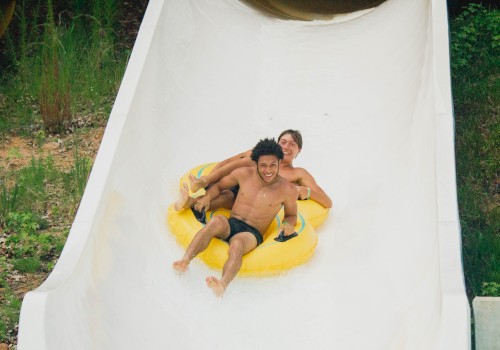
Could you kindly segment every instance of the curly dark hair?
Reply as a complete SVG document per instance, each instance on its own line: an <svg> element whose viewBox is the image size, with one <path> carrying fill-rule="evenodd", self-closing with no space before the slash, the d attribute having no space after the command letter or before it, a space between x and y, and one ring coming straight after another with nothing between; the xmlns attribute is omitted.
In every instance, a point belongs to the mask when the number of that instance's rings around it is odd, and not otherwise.
<svg viewBox="0 0 500 350"><path fill-rule="evenodd" d="M254 162L258 162L259 158L264 155L272 155L277 156L278 160L282 160L284 156L281 146L276 142L274 138L267 138L265 139L261 139L253 149L251 154L251 158Z"/></svg>

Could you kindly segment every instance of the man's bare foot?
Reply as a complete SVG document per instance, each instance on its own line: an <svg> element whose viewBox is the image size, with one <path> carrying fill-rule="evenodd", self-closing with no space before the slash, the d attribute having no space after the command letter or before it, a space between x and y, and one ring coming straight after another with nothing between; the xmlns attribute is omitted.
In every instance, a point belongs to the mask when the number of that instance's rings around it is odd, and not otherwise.
<svg viewBox="0 0 500 350"><path fill-rule="evenodd" d="M190 207L195 203L195 199L189 196L189 191L187 183L183 183L181 189L181 196L178 200L178 201L174 203L174 207L176 211L179 211Z"/></svg>
<svg viewBox="0 0 500 350"><path fill-rule="evenodd" d="M211 276L206 278L206 282L208 287L211 288L214 293L218 298L222 297L225 291L226 287L224 283L220 280L215 277Z"/></svg>
<svg viewBox="0 0 500 350"><path fill-rule="evenodd" d="M189 186L190 190L194 193L201 189L202 188L206 187L206 178L203 176L199 178L196 178L193 174L189 174Z"/></svg>
<svg viewBox="0 0 500 350"><path fill-rule="evenodd" d="M189 261L185 260L178 260L180 261L175 261L172 266L177 272L181 273L185 272L188 268L189 264Z"/></svg>

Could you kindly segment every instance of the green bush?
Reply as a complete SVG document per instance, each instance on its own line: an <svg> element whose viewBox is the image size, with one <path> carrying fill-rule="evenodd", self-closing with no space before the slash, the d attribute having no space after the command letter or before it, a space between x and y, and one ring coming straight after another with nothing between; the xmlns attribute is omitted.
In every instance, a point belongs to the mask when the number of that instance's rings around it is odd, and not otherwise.
<svg viewBox="0 0 500 350"><path fill-rule="evenodd" d="M499 60L500 38L500 15L498 10L489 10L485 8L480 4L473 3L468 5L464 11L456 18L451 22L451 44L450 48L452 57L451 65L456 77L457 69L470 67L488 65L498 65Z"/></svg>
<svg viewBox="0 0 500 350"><path fill-rule="evenodd" d="M484 296L487 296L500 297L500 283L494 282L484 282L482 286L481 294Z"/></svg>
<svg viewBox="0 0 500 350"><path fill-rule="evenodd" d="M500 281L500 264L498 252L500 251L500 210L498 200L498 165L500 161L500 124L498 119L500 102L500 83L498 77L500 62L500 10L489 10L478 4L471 4L456 18L451 23L451 60L456 132L456 150L458 197L462 232L464 268L468 295L471 300L477 295L481 295L484 281Z"/></svg>
<svg viewBox="0 0 500 350"><path fill-rule="evenodd" d="M8 231L17 233L19 235L32 235L36 233L40 226L37 219L36 215L30 212L20 212L22 213L15 212L11 212L8 216L6 224L6 230Z"/></svg>

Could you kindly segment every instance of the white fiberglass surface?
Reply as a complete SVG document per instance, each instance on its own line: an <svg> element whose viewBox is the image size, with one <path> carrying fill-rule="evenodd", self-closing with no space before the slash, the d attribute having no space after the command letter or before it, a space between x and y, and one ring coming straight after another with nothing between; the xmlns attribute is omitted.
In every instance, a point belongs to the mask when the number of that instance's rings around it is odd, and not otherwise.
<svg viewBox="0 0 500 350"><path fill-rule="evenodd" d="M449 79L445 0L390 0L374 9L328 21L290 21L271 18L235 0L151 1L143 23L86 190L65 248L54 271L42 286L26 295L21 314L18 349L469 349L469 312L463 286L454 176L453 134ZM219 274L195 259L186 275L176 275L170 265L184 254L166 225L166 208L178 197L179 176L198 164L220 160L252 147L260 138L274 136L289 128L301 130L305 146L294 163L309 170L335 203L326 224L317 229L319 242L312 260L282 275L269 278L236 278L222 299L217 299L205 285L205 276Z"/></svg>

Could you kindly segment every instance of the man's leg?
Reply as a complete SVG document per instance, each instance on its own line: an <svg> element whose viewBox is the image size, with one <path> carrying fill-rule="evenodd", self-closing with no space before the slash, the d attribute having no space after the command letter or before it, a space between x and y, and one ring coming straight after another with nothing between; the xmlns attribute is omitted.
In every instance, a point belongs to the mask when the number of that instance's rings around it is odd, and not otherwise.
<svg viewBox="0 0 500 350"><path fill-rule="evenodd" d="M220 193L221 194L210 201L210 206L208 210L225 209L231 210L235 197L232 191L227 190ZM180 211L189 208L194 208L195 204L196 204L199 197L194 198L189 196L189 190L187 185L188 184L184 183L180 190L181 194L180 198L174 203L174 207L176 211Z"/></svg>
<svg viewBox="0 0 500 350"><path fill-rule="evenodd" d="M230 230L228 219L222 216L215 216L211 221L194 236L185 253L182 259L174 262L172 267L179 272L185 272L191 260L198 254L205 250L208 246L212 238L216 237L224 239L229 236Z"/></svg>
<svg viewBox="0 0 500 350"><path fill-rule="evenodd" d="M195 198L190 197L189 194L189 189L187 184L183 183L181 188L180 191L180 198L174 203L174 207L176 211L180 211L184 209L192 207L196 202Z"/></svg>
<svg viewBox="0 0 500 350"><path fill-rule="evenodd" d="M229 190L226 190L222 192L221 191L220 195L211 200L210 203L209 210L224 209L226 209L231 210L234 203L235 197L233 192Z"/></svg>
<svg viewBox="0 0 500 350"><path fill-rule="evenodd" d="M220 280L212 276L206 278L207 286L212 289L216 296L221 297L229 284L237 274L241 267L243 254L244 255L257 247L257 240L254 235L248 232L242 232L235 235L230 241L228 253L228 259L224 265L222 273L222 277Z"/></svg>
<svg viewBox="0 0 500 350"><path fill-rule="evenodd" d="M193 193L196 192L202 188L204 188L210 184L211 183L208 176L202 176L198 178L195 176L191 174L189 174L189 187Z"/></svg>

